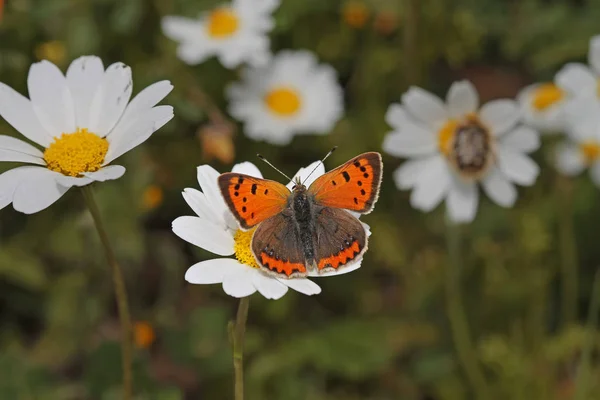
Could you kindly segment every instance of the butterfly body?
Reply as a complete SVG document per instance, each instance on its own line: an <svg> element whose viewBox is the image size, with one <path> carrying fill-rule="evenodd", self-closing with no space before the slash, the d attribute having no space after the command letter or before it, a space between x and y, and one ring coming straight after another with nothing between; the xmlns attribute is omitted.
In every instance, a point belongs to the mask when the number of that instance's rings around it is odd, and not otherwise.
<svg viewBox="0 0 600 400"><path fill-rule="evenodd" d="M325 273L351 264L360 258L367 248L367 233L360 221L347 210L369 213L373 207L378 195L382 168L380 155L376 153L365 153L316 179L308 188L298 180L291 191L285 186L277 182L235 173L222 174L219 178L219 185L226 202L243 229L250 229L256 226L251 243L252 251L260 268L269 274L284 278L305 277L310 270Z"/></svg>

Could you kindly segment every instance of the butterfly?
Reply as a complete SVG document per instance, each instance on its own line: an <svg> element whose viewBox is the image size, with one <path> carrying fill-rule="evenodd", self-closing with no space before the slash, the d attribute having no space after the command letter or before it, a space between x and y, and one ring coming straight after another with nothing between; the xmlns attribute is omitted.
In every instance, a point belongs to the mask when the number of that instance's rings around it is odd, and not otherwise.
<svg viewBox="0 0 600 400"><path fill-rule="evenodd" d="M297 178L291 191L281 183L233 172L221 174L218 179L219 188L230 210L244 231L256 227L251 240L251 249L258 266L266 273L281 278L306 277L309 271L316 271L320 274L340 269L360 259L366 250L368 242L367 233L363 225L349 210L363 214L371 212L377 200L382 176L382 162L380 153L368 152L355 157L344 164L317 178L308 188Z"/></svg>

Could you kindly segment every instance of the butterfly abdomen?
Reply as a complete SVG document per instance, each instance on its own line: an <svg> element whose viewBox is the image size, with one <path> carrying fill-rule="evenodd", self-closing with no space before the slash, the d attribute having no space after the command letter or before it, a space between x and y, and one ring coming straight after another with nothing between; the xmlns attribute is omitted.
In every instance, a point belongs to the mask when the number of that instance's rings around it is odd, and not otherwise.
<svg viewBox="0 0 600 400"><path fill-rule="evenodd" d="M297 230L300 240L305 259L306 265L312 265L314 260L313 223L313 204L304 187L295 189L292 203L292 207L294 212L294 219L296 223Z"/></svg>

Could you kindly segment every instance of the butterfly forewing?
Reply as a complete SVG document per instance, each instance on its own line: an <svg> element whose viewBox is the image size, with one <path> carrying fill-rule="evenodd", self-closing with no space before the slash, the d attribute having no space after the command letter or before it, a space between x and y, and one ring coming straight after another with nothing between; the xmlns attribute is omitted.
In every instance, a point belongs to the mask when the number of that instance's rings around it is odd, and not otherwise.
<svg viewBox="0 0 600 400"><path fill-rule="evenodd" d="M332 269L335 270L342 267L347 266L358 260L367 248L367 235L365 229L358 219L345 210L336 208L324 207L316 213L314 237L315 237L315 262L319 272L325 272Z"/></svg>
<svg viewBox="0 0 600 400"><path fill-rule="evenodd" d="M352 210L363 214L368 213L372 210L377 199L382 175L382 164L380 154L375 152L367 152L356 157L316 179L308 189L314 196L317 203L324 206Z"/></svg>
<svg viewBox="0 0 600 400"><path fill-rule="evenodd" d="M257 227L252 239L252 250L256 260L261 269L267 273L285 278L296 277L301 277L306 275L305 259L302 251L303 247L294 221L290 213L282 212L266 220Z"/></svg>
<svg viewBox="0 0 600 400"><path fill-rule="evenodd" d="M243 229L248 229L265 220L281 212L287 205L288 198L291 193L287 187L280 183L237 173L224 173L218 177L218 183L222 194L231 211L240 224Z"/></svg>

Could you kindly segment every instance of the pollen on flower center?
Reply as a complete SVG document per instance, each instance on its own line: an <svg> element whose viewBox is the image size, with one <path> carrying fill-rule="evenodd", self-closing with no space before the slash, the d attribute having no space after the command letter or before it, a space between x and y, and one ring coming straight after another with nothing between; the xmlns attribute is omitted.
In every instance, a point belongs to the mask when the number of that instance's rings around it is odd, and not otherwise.
<svg viewBox="0 0 600 400"><path fill-rule="evenodd" d="M590 164L599 159L600 157L600 144L595 142L585 142L580 145L580 150L586 163Z"/></svg>
<svg viewBox="0 0 600 400"><path fill-rule="evenodd" d="M89 132L85 129L78 128L76 132L72 133L63 133L60 137L56 138L44 152L44 158L48 169L70 176L77 177L86 172L93 172L100 169L108 150L109 145L107 140Z"/></svg>
<svg viewBox="0 0 600 400"><path fill-rule="evenodd" d="M459 124L458 121L452 119L447 121L444 125L438 132L438 147L440 152L445 155L449 155L452 146L451 143L456 131Z"/></svg>
<svg viewBox="0 0 600 400"><path fill-rule="evenodd" d="M222 38L229 37L237 31L239 27L239 19L235 12L229 8L218 8L211 12L208 18L207 29L210 36L214 38Z"/></svg>
<svg viewBox="0 0 600 400"><path fill-rule="evenodd" d="M270 90L265 96L264 100L269 109L276 114L285 117L289 117L297 113L301 106L301 99L298 93L295 89L287 87L277 87L277 88Z"/></svg>
<svg viewBox="0 0 600 400"><path fill-rule="evenodd" d="M255 268L259 268L258 264L257 264L251 249L251 242L253 234L255 229L248 231L243 231L239 228L234 235L234 250L236 259L241 263L249 266Z"/></svg>
<svg viewBox="0 0 600 400"><path fill-rule="evenodd" d="M558 87L552 83L546 83L541 85L535 89L532 95L532 105L536 110L540 111L544 110L563 99L565 93Z"/></svg>

